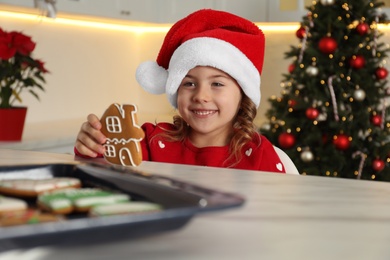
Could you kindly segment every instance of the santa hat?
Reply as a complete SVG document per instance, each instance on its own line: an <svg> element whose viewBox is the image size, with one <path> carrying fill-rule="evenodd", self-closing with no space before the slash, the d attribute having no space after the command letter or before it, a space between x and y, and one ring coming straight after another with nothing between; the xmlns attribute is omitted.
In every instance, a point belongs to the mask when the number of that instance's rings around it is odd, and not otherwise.
<svg viewBox="0 0 390 260"><path fill-rule="evenodd" d="M264 55L265 41L263 32L252 22L230 13L208 9L204 9L195 12L174 24L167 34L158 55L156 62L149 61L140 64L136 72L136 78L139 84L147 91L153 94L161 94L166 93L171 104L177 108L177 89L189 70L197 66L210 66L223 71L228 74L236 80L244 92L258 107L260 103L260 75L262 71Z"/></svg>

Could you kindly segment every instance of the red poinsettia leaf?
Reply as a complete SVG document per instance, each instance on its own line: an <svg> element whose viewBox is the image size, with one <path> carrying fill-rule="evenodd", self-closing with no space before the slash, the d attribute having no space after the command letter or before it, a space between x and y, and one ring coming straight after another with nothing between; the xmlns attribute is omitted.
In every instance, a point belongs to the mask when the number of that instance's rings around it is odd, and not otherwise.
<svg viewBox="0 0 390 260"><path fill-rule="evenodd" d="M14 31L10 33L12 36L12 43L13 47L15 47L17 52L23 55L29 55L35 48L36 44L31 39L31 37L25 35L19 32L16 32Z"/></svg>
<svg viewBox="0 0 390 260"><path fill-rule="evenodd" d="M7 60L11 58L15 55L16 51L16 50L12 45L12 38L11 34L4 31L0 29L0 59Z"/></svg>
<svg viewBox="0 0 390 260"><path fill-rule="evenodd" d="M49 72L45 67L44 65L45 63L38 59L36 60L35 60L38 64L38 69L44 73L48 73Z"/></svg>

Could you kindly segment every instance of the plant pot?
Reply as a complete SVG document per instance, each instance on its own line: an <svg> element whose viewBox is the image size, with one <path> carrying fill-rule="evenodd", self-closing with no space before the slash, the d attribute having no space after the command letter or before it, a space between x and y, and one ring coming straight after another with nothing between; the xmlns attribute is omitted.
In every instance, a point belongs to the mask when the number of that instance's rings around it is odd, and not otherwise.
<svg viewBox="0 0 390 260"><path fill-rule="evenodd" d="M13 107L11 108L0 108L0 141L21 141L24 127L27 110L27 107Z"/></svg>

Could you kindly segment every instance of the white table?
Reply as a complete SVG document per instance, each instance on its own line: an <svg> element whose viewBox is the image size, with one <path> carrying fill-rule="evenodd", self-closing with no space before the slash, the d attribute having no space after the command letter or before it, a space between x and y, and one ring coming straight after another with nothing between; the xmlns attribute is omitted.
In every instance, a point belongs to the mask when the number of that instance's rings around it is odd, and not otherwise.
<svg viewBox="0 0 390 260"><path fill-rule="evenodd" d="M177 178L215 189L242 194L247 199L243 207L197 216L181 229L138 239L105 244L104 246L88 246L65 248L56 248L44 247L23 251L14 250L0 255L0 259L15 259L54 259L58 260L67 259L170 259L293 259L355 259L390 259L390 183L321 177L288 175L260 172L143 162L140 169L150 172ZM0 164L68 162L75 160L72 155L9 150L0 150Z"/></svg>

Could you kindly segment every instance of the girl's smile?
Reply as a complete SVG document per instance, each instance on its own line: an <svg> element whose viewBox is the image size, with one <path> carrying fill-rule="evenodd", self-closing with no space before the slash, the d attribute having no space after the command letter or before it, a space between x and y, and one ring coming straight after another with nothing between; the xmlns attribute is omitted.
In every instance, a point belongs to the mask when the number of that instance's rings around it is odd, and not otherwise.
<svg viewBox="0 0 390 260"><path fill-rule="evenodd" d="M218 112L215 110L193 110L193 113L198 116L201 117L207 117L211 115L213 115Z"/></svg>

